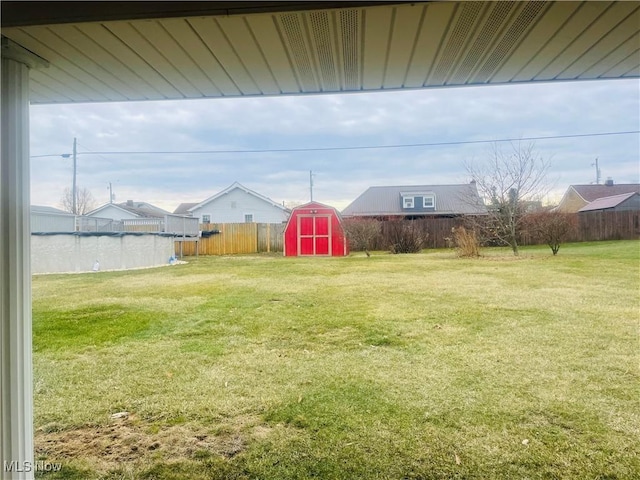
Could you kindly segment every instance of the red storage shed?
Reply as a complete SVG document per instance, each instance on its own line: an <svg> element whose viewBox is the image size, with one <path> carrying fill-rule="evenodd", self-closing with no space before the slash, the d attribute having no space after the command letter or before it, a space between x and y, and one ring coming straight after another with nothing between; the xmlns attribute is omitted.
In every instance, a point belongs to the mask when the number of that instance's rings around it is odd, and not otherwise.
<svg viewBox="0 0 640 480"><path fill-rule="evenodd" d="M347 239L344 232L340 215L335 208L316 202L312 202L293 208L284 232L284 256L345 256L349 253Z"/></svg>

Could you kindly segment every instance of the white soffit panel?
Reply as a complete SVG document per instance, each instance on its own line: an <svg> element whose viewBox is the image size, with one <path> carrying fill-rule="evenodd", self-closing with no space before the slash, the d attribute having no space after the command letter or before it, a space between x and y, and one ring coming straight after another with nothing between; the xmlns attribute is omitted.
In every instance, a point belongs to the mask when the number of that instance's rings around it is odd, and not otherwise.
<svg viewBox="0 0 640 480"><path fill-rule="evenodd" d="M50 68L32 71L32 103L141 100L318 93L585 79L640 77L640 2L530 2L425 2L300 11L127 20L3 28L2 34L50 62Z"/></svg>

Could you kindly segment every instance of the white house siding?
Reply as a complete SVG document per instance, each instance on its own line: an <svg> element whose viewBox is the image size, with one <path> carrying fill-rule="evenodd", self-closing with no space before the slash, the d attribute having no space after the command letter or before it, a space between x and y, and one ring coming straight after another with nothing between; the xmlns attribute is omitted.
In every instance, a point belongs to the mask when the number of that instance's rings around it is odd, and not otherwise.
<svg viewBox="0 0 640 480"><path fill-rule="evenodd" d="M119 221L125 219L135 219L140 217L121 208L115 206L109 205L105 207L92 212L86 216L91 216L103 218L108 218Z"/></svg>
<svg viewBox="0 0 640 480"><path fill-rule="evenodd" d="M202 223L204 215L210 215L210 219L211 223L245 223L245 215L252 214L254 223L277 223L286 222L289 216L287 212L271 203L263 200L238 188L237 188L197 208L192 209L193 217L197 216Z"/></svg>

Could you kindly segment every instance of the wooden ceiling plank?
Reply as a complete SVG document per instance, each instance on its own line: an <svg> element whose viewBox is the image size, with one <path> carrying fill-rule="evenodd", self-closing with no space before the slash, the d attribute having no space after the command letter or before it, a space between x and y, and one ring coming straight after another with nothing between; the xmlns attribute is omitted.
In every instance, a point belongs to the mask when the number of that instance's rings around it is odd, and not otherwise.
<svg viewBox="0 0 640 480"><path fill-rule="evenodd" d="M392 9L374 9L367 9L364 14L364 54L362 71L363 84L362 86L363 90L372 90L381 89L384 83L385 71L389 46L389 41L391 29L392 13Z"/></svg>
<svg viewBox="0 0 640 480"><path fill-rule="evenodd" d="M210 87L210 82L195 65L182 49L160 24L158 20L152 21L137 21L130 24L139 37L131 36L132 41L140 40L140 36L144 40L142 44L145 59L153 65L155 69L169 81L188 98L204 97L204 93L199 87L199 83L207 83Z"/></svg>
<svg viewBox="0 0 640 480"><path fill-rule="evenodd" d="M154 76L158 76L164 79L181 98L195 98L202 97L201 92L191 85L181 72L176 69L158 50L161 46L155 45L138 30L141 23L155 22L142 20L133 22L110 22L105 25L109 30L113 34L129 48L137 54L152 70L146 75ZM177 98L174 92L174 96L168 98Z"/></svg>
<svg viewBox="0 0 640 480"><path fill-rule="evenodd" d="M399 88L403 87L406 79L418 36L421 23L426 5L412 4L410 5L395 7L395 16L392 27L391 39L388 62L385 77L383 81L384 88Z"/></svg>
<svg viewBox="0 0 640 480"><path fill-rule="evenodd" d="M53 27L35 27L34 32L40 41L62 58L66 59L66 69L68 73L92 88L97 92L103 92L105 97L111 101L122 101L128 99L125 93L116 88L115 84L109 83L113 76L102 68L90 57L85 54L73 43L65 38L58 35Z"/></svg>
<svg viewBox="0 0 640 480"><path fill-rule="evenodd" d="M175 98L180 94L171 84L162 77L122 40L109 29L110 24L76 24L77 28L85 34L90 36L100 45L106 50L110 52L133 73L132 82L137 77L139 81L140 88L144 88L147 96L151 99L158 99Z"/></svg>
<svg viewBox="0 0 640 480"><path fill-rule="evenodd" d="M636 51L620 62L615 66L599 77L600 78L609 78L628 77L640 75L640 50L636 50Z"/></svg>
<svg viewBox="0 0 640 480"><path fill-rule="evenodd" d="M562 53L541 72L537 75L537 79L542 80L561 79L560 74L577 61L586 53L591 49L605 36L611 32L613 28L638 8L636 2L622 2L614 8L611 8L599 14L589 26L578 31L576 37ZM596 7L592 11L597 12Z"/></svg>
<svg viewBox="0 0 640 480"><path fill-rule="evenodd" d="M444 2L442 3L429 3L425 5L426 10L416 43L415 51L410 63L404 85L409 88L419 88L424 86L430 73L432 67L435 63L439 50L447 31L453 20L457 7L454 2Z"/></svg>
<svg viewBox="0 0 640 480"><path fill-rule="evenodd" d="M34 96L30 96L30 104L51 103L56 103L61 97L66 102L72 101L72 99L50 88L49 86L42 82L43 78L38 74L39 70L36 69L30 72L30 89Z"/></svg>
<svg viewBox="0 0 640 480"><path fill-rule="evenodd" d="M166 19L161 21L164 27L174 39L180 39L180 43L183 49L188 52L193 61L213 85L208 88L214 88L210 91L218 91L221 96L238 95L240 92L236 86L198 35L193 28L188 19Z"/></svg>
<svg viewBox="0 0 640 480"><path fill-rule="evenodd" d="M599 78L637 78L640 6L637 2L534 2L513 6L511 13L500 10L508 4L477 2L433 2L387 5L351 5L345 8L242 14L234 16L181 17L155 20L144 19L3 28L2 34L51 62L52 67L39 76L41 81L34 89L34 102L84 102L304 93L434 87L450 84L526 82ZM535 11L523 5L542 4Z"/></svg>
<svg viewBox="0 0 640 480"><path fill-rule="evenodd" d="M248 26L245 16L230 16L228 17L219 17L217 20L220 27L234 49L239 60L247 73L259 89L261 93L268 94L277 94L281 92L261 51L257 46L253 32Z"/></svg>
<svg viewBox="0 0 640 480"><path fill-rule="evenodd" d="M33 27L39 30L29 29L29 35L21 29L13 29L9 32L3 30L3 34L33 52L50 62L49 69L56 68L56 77L61 79L63 83L65 95L73 99L78 98L89 99L93 101L109 101L110 97L93 88L96 80L90 77L79 67L70 61L49 45L46 41L52 34L46 35L45 27ZM38 35L37 39L31 35Z"/></svg>
<svg viewBox="0 0 640 480"><path fill-rule="evenodd" d="M181 88L190 90L194 96L220 96L220 91L203 72L199 66L194 62L190 56L190 52L172 36L164 26L162 20L152 21L137 22L133 25L139 33L144 36L147 41L152 44L165 60L184 80L180 82Z"/></svg>
<svg viewBox="0 0 640 480"><path fill-rule="evenodd" d="M585 72L585 65L594 65L611 55L618 48L625 43L627 32L635 26L640 25L640 8L638 8L618 25L612 29L580 57L575 60L571 66L566 69L557 76L558 79L575 79Z"/></svg>
<svg viewBox="0 0 640 480"><path fill-rule="evenodd" d="M489 83L506 83L512 80L522 80L538 71L544 67L544 59L540 62L529 62L523 65L523 59L535 58L538 53L544 49L547 43L579 7L580 2L572 2L556 2L552 3L541 19L531 29L528 33L510 54L508 58L489 79Z"/></svg>
<svg viewBox="0 0 640 480"><path fill-rule="evenodd" d="M60 101L71 101L86 102L105 101L102 99L97 100L88 93L82 93L81 91L73 89L70 91L69 86L72 81L64 71L53 65L46 69L35 69L30 72L30 79L37 82L44 87L48 88L52 95Z"/></svg>
<svg viewBox="0 0 640 480"><path fill-rule="evenodd" d="M190 23L198 35L239 90L242 95L257 95L261 93L248 74L214 18L209 18L204 17L188 19Z"/></svg>
<svg viewBox="0 0 640 480"><path fill-rule="evenodd" d="M102 45L95 42L92 37L71 24L65 24L50 27L51 31L73 46L91 62L83 66L88 72L102 80L130 100L149 99L154 98L153 95L148 96L143 90L138 87L142 80L128 68L110 52L104 49ZM155 98L162 98L157 93Z"/></svg>
<svg viewBox="0 0 640 480"><path fill-rule="evenodd" d="M246 15L247 22L256 39L265 58L270 70L273 74L282 93L300 93L300 86L293 72L293 68L282 41L282 37L278 30L273 15Z"/></svg>
<svg viewBox="0 0 640 480"><path fill-rule="evenodd" d="M613 68L622 61L639 50L640 46L640 31L634 35L630 37L627 41L622 43L613 50L607 54L598 62L590 68L582 73L578 78L583 79L589 79L598 78Z"/></svg>

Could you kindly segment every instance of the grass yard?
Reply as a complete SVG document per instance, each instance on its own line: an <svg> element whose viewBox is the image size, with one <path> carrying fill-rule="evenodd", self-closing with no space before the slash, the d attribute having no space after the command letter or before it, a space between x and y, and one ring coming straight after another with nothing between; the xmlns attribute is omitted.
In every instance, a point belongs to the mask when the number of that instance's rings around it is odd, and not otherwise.
<svg viewBox="0 0 640 480"><path fill-rule="evenodd" d="M458 259L449 251L426 251L418 255L357 254L347 258L286 258L274 256L201 257L183 265L147 270L33 277L33 297L36 453L39 460L62 463L62 472L39 474L45 479L451 479L640 479L640 393L639 389L640 241L564 245L555 258L547 247L524 248L518 259L505 249L486 250L482 259ZM117 412L129 412L126 418L111 418Z"/></svg>

